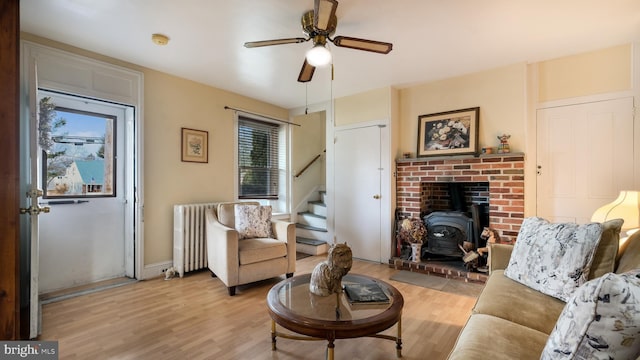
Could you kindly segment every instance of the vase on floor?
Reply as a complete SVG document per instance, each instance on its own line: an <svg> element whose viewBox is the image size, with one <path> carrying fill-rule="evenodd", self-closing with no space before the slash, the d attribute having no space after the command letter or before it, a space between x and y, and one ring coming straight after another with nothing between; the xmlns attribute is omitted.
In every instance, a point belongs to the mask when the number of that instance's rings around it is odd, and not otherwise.
<svg viewBox="0 0 640 360"><path fill-rule="evenodd" d="M420 262L421 260L421 250L422 244L418 243L412 243L411 246L411 261L416 262Z"/></svg>

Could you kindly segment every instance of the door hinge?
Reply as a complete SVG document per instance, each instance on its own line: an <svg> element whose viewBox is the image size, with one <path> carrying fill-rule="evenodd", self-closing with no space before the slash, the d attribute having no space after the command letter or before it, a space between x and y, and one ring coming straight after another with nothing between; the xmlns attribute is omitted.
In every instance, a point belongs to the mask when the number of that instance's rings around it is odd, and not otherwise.
<svg viewBox="0 0 640 360"><path fill-rule="evenodd" d="M39 189L35 189L28 191L26 194L27 197L34 199L36 199L43 196L43 191Z"/></svg>

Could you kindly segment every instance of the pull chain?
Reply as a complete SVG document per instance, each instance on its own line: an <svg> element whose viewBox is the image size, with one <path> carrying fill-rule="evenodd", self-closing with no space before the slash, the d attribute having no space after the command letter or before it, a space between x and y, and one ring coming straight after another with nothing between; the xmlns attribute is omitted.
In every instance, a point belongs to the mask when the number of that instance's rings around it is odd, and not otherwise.
<svg viewBox="0 0 640 360"><path fill-rule="evenodd" d="M331 71L330 92L330 104L331 110L330 108L331 114L331 121L335 126L335 119L334 98L333 90L334 74L334 67L333 58L332 56L331 65Z"/></svg>

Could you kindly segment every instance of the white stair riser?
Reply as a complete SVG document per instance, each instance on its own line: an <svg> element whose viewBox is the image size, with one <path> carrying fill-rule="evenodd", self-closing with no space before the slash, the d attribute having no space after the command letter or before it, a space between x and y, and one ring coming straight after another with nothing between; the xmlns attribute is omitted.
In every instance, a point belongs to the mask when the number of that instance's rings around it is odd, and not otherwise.
<svg viewBox="0 0 640 360"><path fill-rule="evenodd" d="M300 228L296 228L296 236L299 237L311 239L327 241L328 233L326 232L322 232L306 229Z"/></svg>
<svg viewBox="0 0 640 360"><path fill-rule="evenodd" d="M328 249L328 245L326 244L321 245L317 246L297 243L296 246L296 251L307 254L312 255L319 255L327 253Z"/></svg>
<svg viewBox="0 0 640 360"><path fill-rule="evenodd" d="M299 214L297 220L298 223L315 227L325 229L327 225L326 218L321 218L309 215L301 214Z"/></svg>
<svg viewBox="0 0 640 360"><path fill-rule="evenodd" d="M308 206L308 211L315 214L326 217L327 213L326 206L321 205L319 204L309 203Z"/></svg>

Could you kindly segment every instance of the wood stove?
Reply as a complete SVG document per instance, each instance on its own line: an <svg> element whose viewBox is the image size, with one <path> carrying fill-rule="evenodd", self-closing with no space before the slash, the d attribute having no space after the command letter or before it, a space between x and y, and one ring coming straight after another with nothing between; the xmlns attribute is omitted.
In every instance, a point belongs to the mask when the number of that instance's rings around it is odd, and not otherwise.
<svg viewBox="0 0 640 360"><path fill-rule="evenodd" d="M428 258L429 254L460 257L464 254L460 248L467 241L472 243L475 249L478 245L478 240L475 235L473 219L462 212L456 211L437 211L423 217L423 221L427 229L427 243L422 249L422 258Z"/></svg>

